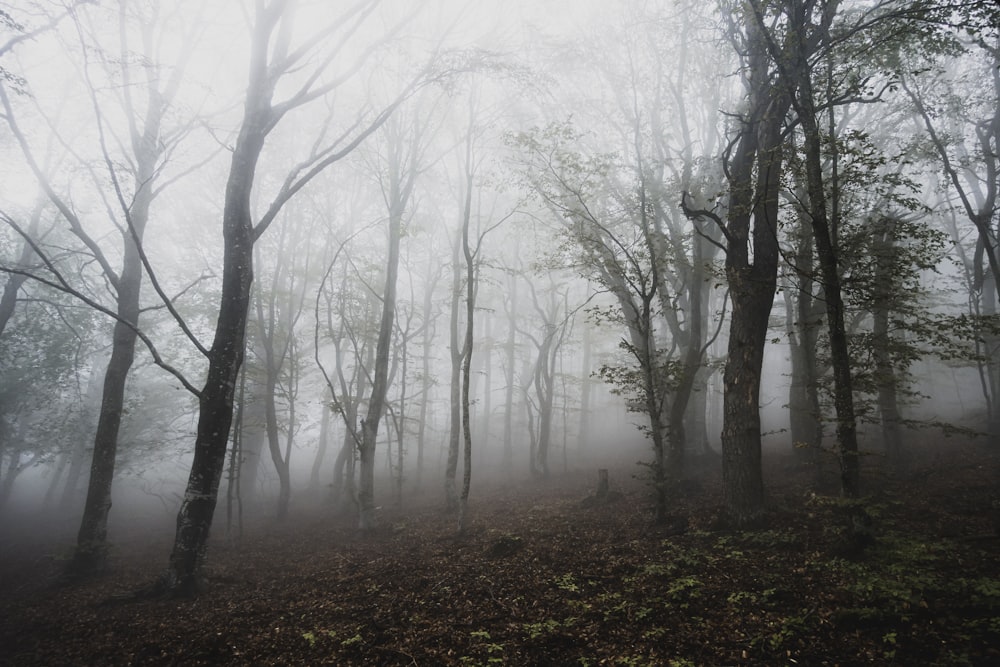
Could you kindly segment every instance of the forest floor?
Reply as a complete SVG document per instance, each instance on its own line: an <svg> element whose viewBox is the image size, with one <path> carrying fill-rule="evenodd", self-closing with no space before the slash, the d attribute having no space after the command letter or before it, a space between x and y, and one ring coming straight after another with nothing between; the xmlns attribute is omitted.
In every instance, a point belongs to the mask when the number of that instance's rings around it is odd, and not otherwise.
<svg viewBox="0 0 1000 667"><path fill-rule="evenodd" d="M813 474L780 457L768 463L768 525L749 533L717 528L721 494L717 474L691 486L665 527L650 523L649 490L629 467L611 470L612 501L597 505L584 500L596 490L596 470L554 476L551 480L473 491L471 529L458 536L453 520L433 503L411 503L405 511L386 506L374 535L358 535L348 519L313 514L288 523L252 526L238 543L217 538L208 557L209 588L197 599L129 599L127 594L151 583L165 566L169 535L116 547L108 575L85 583L61 585L55 580L64 562L51 551L0 546L0 665L773 665L968 665L1000 664L1000 542L990 520L1000 492L1000 459L981 445L959 445L947 439L900 480L869 473L864 509L871 515L874 544L860 552L845 543L845 505L828 487L824 493L812 489Z"/></svg>

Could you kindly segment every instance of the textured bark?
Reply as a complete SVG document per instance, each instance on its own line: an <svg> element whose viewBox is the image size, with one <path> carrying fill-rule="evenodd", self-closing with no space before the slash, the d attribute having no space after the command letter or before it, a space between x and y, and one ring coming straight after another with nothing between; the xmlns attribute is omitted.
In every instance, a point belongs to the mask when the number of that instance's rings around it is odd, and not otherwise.
<svg viewBox="0 0 1000 667"><path fill-rule="evenodd" d="M291 175L255 226L252 218L251 199L257 166L266 138L288 112L328 93L340 82L317 84L318 72L286 100L272 105L275 88L282 77L309 60L309 52L289 53L295 0L276 0L272 3L258 2L250 45L250 70L240 130L235 142L223 206L223 269L219 312L213 344L207 352L208 370L205 386L200 393L200 412L192 466L178 518L174 545L161 586L175 593L195 592L199 587L201 566L206 552L233 413L233 395L244 354L253 270L253 244L264 233L285 205L310 180L349 153L387 121L404 96L398 98L348 140L328 147L314 147L315 153L293 169ZM374 9L377 3L359 3L346 11L356 19L341 40L347 39ZM371 451L361 453L373 457L377 420L362 425L372 443ZM384 376L375 394L384 394ZM333 47L336 54L343 41Z"/></svg>
<svg viewBox="0 0 1000 667"><path fill-rule="evenodd" d="M223 217L223 270L219 311L213 343L208 352L208 371L206 381L199 398L199 415L192 465L176 524L175 540L161 586L173 594L188 595L198 592L202 586L201 569L205 558L233 416L233 399L244 354L253 272L253 247L255 238L250 204L256 166L266 137L273 125L270 107L273 84L267 77L264 55L267 48L268 24L262 23L255 38L255 54L259 60L252 72L247 94L244 119L234 148L225 194Z"/></svg>
<svg viewBox="0 0 1000 667"><path fill-rule="evenodd" d="M737 526L751 525L763 514L763 489L759 398L763 359L769 319L776 287L778 260L777 226L779 189L782 165L781 132L789 105L788 98L779 87L773 86L764 36L754 20L746 24L748 109L740 124L738 140L729 165L730 187L725 268L732 302L727 361L724 374L723 427L722 432L724 513Z"/></svg>
<svg viewBox="0 0 1000 667"><path fill-rule="evenodd" d="M253 273L253 231L250 209L250 198L255 168L266 134L267 116L254 111L254 105L261 103L251 95L248 100L246 117L234 151L226 193L223 221L224 250L222 292L215 336L208 356L209 364L206 382L201 392L194 458L176 524L175 541L162 583L173 594L187 595L197 593L202 586L201 570L206 554L233 414L233 399L244 354L246 327Z"/></svg>

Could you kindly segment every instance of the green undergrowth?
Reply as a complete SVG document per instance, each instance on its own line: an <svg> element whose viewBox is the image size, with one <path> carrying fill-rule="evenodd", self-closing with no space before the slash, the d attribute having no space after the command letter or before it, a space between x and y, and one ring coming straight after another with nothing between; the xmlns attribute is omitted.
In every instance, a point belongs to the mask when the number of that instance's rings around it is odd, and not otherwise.
<svg viewBox="0 0 1000 667"><path fill-rule="evenodd" d="M549 607L549 617L521 624L520 637L533 642L586 635L586 628L613 625L633 630L638 656L619 656L605 664L682 664L701 655L696 647L679 647L679 655L665 659L657 647L670 646L686 627L713 625L739 628L726 646L715 650L725 660L794 661L798 653L807 651L812 637L849 632L868 636L867 660L888 663L919 658L938 664L965 664L964 650L943 641L940 656L906 655L909 638L928 632L966 638L973 646L986 647L1000 643L1000 576L973 574L963 564L977 561L976 548L957 541L915 533L894 524L895 505L891 502L849 501L812 496L806 500L803 514L763 530L726 533L696 530L660 541L654 557L628 564L614 587L603 578L570 571L554 572L550 586L559 603ZM872 538L863 548L846 557L842 545L854 529L846 520L863 516ZM479 653L487 661L500 653L495 647L489 655ZM598 664L586 655L579 664Z"/></svg>

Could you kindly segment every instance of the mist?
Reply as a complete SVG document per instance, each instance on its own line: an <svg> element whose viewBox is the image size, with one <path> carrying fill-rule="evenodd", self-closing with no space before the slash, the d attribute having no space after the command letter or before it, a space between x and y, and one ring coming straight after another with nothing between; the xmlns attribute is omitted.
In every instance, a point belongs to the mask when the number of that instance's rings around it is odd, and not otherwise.
<svg viewBox="0 0 1000 667"><path fill-rule="evenodd" d="M506 554L539 510L557 514L586 496L588 508L665 539L700 531L753 531L777 521L779 498L823 498L850 558L878 549L879 498L909 495L934 467L950 461L976 521L990 521L1000 497L993 474L1000 423L998 18L978 2L721 2L408 1L30 2L0 4L0 536L11 571L42 560L60 584L86 586L149 556L145 592L157 600L212 595L213 560L251 552L254 539L399 539L408 520ZM343 643L345 665L380 661ZM506 647L505 663L539 658ZM691 653L699 663L739 655Z"/></svg>

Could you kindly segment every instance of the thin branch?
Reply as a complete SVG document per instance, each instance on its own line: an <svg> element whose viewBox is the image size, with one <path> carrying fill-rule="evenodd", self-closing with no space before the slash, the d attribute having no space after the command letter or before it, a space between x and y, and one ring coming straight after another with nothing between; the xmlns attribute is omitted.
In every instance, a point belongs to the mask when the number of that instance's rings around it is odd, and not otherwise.
<svg viewBox="0 0 1000 667"><path fill-rule="evenodd" d="M20 235L42 261L56 279L52 280L26 270L0 265L0 272L23 276L74 297L91 308L127 326L143 341L157 366L174 376L194 396L200 398L202 393L188 381L181 372L163 360L150 338L133 323L121 317L117 313L72 287L55 265L51 262L42 249L16 222L4 213L0 212L0 217Z"/></svg>

